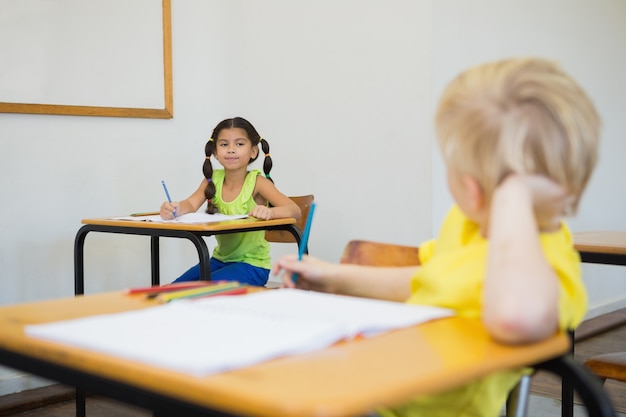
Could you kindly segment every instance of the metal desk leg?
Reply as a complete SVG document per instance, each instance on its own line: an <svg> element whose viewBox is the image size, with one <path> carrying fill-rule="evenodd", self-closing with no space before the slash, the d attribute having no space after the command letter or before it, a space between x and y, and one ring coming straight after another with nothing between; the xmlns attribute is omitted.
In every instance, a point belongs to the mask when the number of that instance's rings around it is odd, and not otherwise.
<svg viewBox="0 0 626 417"><path fill-rule="evenodd" d="M190 238L196 247L198 254L199 258L200 274L200 280L211 280L210 263L210 255L207 248L206 244L200 235L197 241Z"/></svg>
<svg viewBox="0 0 626 417"><path fill-rule="evenodd" d="M198 253L200 269L200 280L210 280L210 255L206 243L203 239L202 235L191 232L183 231L166 234L157 234L151 235L151 253L152 279L153 285L160 285L160 262L159 243L158 238L161 236L183 238L189 240L195 247Z"/></svg>
<svg viewBox="0 0 626 417"><path fill-rule="evenodd" d="M160 285L160 263L159 236L151 235L150 239L151 243L151 282L153 286Z"/></svg>
<svg viewBox="0 0 626 417"><path fill-rule="evenodd" d="M210 280L210 255L206 244L201 235L192 232L182 231L177 231L166 234L162 233L151 233L151 251L152 285L160 285L160 255L159 238L160 236L182 238L186 239L192 242L196 248L198 254L200 266L200 280Z"/></svg>
<svg viewBox="0 0 626 417"><path fill-rule="evenodd" d="M74 249L74 258L75 286L75 295L80 295L84 294L84 242L89 229L87 226L84 226L79 229L75 238Z"/></svg>
<svg viewBox="0 0 626 417"><path fill-rule="evenodd" d="M573 417L574 413L574 393L573 387L570 381L563 379L562 382L562 403L561 405L562 409L561 413L562 417Z"/></svg>
<svg viewBox="0 0 626 417"><path fill-rule="evenodd" d="M574 417L574 386L571 380L567 378L562 378L561 384L562 386L562 394L561 413L562 417ZM574 356L574 331L570 331L568 334L570 338L570 352L572 359Z"/></svg>
<svg viewBox="0 0 626 417"><path fill-rule="evenodd" d="M83 226L78 232L75 239L74 250L74 269L75 275L74 279L75 295L84 295L84 241L89 230ZM85 392L77 387L75 390L75 411L76 417L86 417L86 409Z"/></svg>
<svg viewBox="0 0 626 417"><path fill-rule="evenodd" d="M568 354L533 366L537 369L548 371L560 377L564 382L568 380L568 386L572 387L572 394L574 390L578 393L589 416L598 417L615 417L616 415L611 401L603 387L599 379L580 363L575 360L571 354ZM565 408L562 408L564 416Z"/></svg>
<svg viewBox="0 0 626 417"><path fill-rule="evenodd" d="M302 243L302 231L295 225L288 225L286 229L287 231L291 233L297 243L298 249ZM307 245L304 249L304 253L308 255L308 242Z"/></svg>
<svg viewBox="0 0 626 417"><path fill-rule="evenodd" d="M86 415L86 396L85 391L82 390L78 388L76 388L75 395L76 395L75 400L75 409L76 417L85 417Z"/></svg>

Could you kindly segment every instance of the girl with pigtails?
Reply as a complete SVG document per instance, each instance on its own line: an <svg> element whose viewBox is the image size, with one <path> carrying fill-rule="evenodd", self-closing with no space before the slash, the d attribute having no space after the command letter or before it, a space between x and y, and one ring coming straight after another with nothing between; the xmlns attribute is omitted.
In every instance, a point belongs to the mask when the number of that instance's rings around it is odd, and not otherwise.
<svg viewBox="0 0 626 417"><path fill-rule="evenodd" d="M298 218L302 215L300 209L295 203L276 188L270 176L272 165L268 142L260 136L251 123L240 117L221 121L215 128L205 147L205 159L203 167L204 178L196 191L186 199L179 202L163 202L160 211L161 217L166 220L174 218L174 214L179 215L195 212L207 201L207 213L220 213L230 215L247 214L253 217L266 220L280 218ZM269 243L265 239L265 231L246 232L216 235L217 244L210 259L211 279L217 281L236 281L250 285L263 286L267 283L271 266ZM192 267L173 282L200 280L199 264ZM260 145L265 156L263 167L263 173L259 170L248 170L248 165L257 159ZM216 159L223 168L213 169L212 158Z"/></svg>

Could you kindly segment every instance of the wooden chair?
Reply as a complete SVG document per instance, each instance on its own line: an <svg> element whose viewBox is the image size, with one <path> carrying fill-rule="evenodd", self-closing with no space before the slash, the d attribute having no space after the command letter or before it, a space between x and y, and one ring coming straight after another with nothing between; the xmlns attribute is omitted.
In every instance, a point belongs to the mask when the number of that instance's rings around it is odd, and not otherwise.
<svg viewBox="0 0 626 417"><path fill-rule="evenodd" d="M301 215L296 224L300 231L304 231L310 208L314 200L314 195L295 196L289 196L301 209ZM265 234L265 238L268 242L277 243L296 243L296 240L292 234L283 230L266 230ZM280 284L276 282L267 281L266 288L279 288ZM305 248L305 253L308 253L308 248Z"/></svg>
<svg viewBox="0 0 626 417"><path fill-rule="evenodd" d="M535 369L540 369L557 375L564 381L568 381L579 395L590 416L616 417L612 405L602 388L601 382L581 364L575 360L571 354L566 354L559 357L537 364L528 364ZM419 266L419 247L408 246L359 240L353 240L346 245L340 262L344 263L375 266ZM506 407L506 417L525 417L528 412L528 401L530 394L530 375L525 375L509 396ZM571 417L568 407L562 407L562 417ZM622 375L626 376L626 353L621 363L623 371Z"/></svg>
<svg viewBox="0 0 626 417"><path fill-rule="evenodd" d="M608 379L610 379L622 382L626 382L626 352L614 352L610 353L600 354L590 358L585 361L584 365L602 380L603 384Z"/></svg>
<svg viewBox="0 0 626 417"><path fill-rule="evenodd" d="M314 195L295 196L289 197L301 208L301 216L296 223L297 227L302 231L304 230L306 221L311 205L314 201ZM281 243L295 243L296 241L291 233L282 230L267 230L265 233L265 238L268 242Z"/></svg>
<svg viewBox="0 0 626 417"><path fill-rule="evenodd" d="M384 243L359 240L351 240L345 248L340 262L343 263L376 266L419 266L419 260L418 255L419 251L418 247L399 245Z"/></svg>

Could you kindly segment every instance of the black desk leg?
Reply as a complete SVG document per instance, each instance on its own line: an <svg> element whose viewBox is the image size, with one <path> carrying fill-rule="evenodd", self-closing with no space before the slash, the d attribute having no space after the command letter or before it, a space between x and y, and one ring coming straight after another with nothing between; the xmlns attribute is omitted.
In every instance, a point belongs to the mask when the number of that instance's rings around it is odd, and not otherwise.
<svg viewBox="0 0 626 417"><path fill-rule="evenodd" d="M570 381L563 379L562 382L562 405L561 403L562 410L562 414L561 412L562 417L573 417L574 413L574 393L573 387Z"/></svg>
<svg viewBox="0 0 626 417"><path fill-rule="evenodd" d="M74 247L74 265L75 295L84 295L84 241L88 232L88 228L82 227L76 235ZM85 392L77 387L75 393L75 411L76 417L86 417L86 409Z"/></svg>
<svg viewBox="0 0 626 417"><path fill-rule="evenodd" d="M574 417L574 386L572 381L567 378L562 378L561 385L562 383L562 390L561 417ZM568 335L570 339L570 349L571 357L574 358L574 331L569 331Z"/></svg>
<svg viewBox="0 0 626 417"><path fill-rule="evenodd" d="M77 233L75 238L74 249L74 270L75 278L74 276L75 284L75 295L80 295L84 294L84 242L89 229L84 225Z"/></svg>
<svg viewBox="0 0 626 417"><path fill-rule="evenodd" d="M200 269L200 280L210 280L210 255L206 244L202 236L194 233L195 232L177 231L174 233L165 235L161 234L151 234L151 253L152 285L160 285L160 257L159 236L185 238L192 242L198 253Z"/></svg>
<svg viewBox="0 0 626 417"><path fill-rule="evenodd" d="M76 417L86 417L86 396L85 391L78 388L76 388L75 396L76 395L75 401Z"/></svg>
<svg viewBox="0 0 626 417"><path fill-rule="evenodd" d="M152 282L151 280L153 286L160 285L160 266L159 243L159 236L151 235L150 240L151 238L151 276Z"/></svg>
<svg viewBox="0 0 626 417"><path fill-rule="evenodd" d="M200 276L200 280L211 280L210 261L210 256L206 247L206 245L200 236L200 242L197 243L193 241L196 247L198 254L199 258Z"/></svg>

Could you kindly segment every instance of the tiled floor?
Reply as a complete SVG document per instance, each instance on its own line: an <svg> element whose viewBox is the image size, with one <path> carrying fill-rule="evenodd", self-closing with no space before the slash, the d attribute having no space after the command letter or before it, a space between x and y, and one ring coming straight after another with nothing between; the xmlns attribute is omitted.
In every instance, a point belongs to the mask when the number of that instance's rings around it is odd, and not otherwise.
<svg viewBox="0 0 626 417"><path fill-rule="evenodd" d="M87 417L151 417L152 413L143 409L116 402L111 400L100 398L88 398L86 412ZM75 416L75 405L74 401L65 401L43 407L10 415L12 417L71 417Z"/></svg>
<svg viewBox="0 0 626 417"><path fill-rule="evenodd" d="M561 415L560 401L550 398L532 395L529 402L529 408L528 417L556 417ZM586 410L581 406L575 404L574 413L574 417L587 417L588 415ZM618 413L617 412L616 417L626 417L626 414Z"/></svg>

